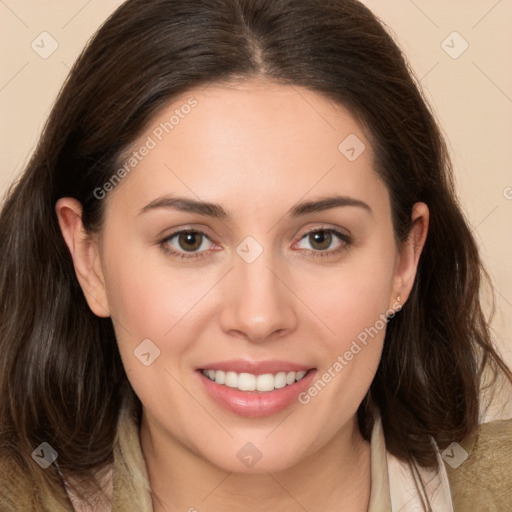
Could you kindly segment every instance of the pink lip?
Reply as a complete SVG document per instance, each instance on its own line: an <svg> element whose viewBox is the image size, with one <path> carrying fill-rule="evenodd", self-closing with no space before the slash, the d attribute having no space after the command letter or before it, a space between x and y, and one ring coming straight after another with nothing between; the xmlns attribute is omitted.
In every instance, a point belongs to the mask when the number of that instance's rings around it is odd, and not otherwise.
<svg viewBox="0 0 512 512"><path fill-rule="evenodd" d="M207 393L216 403L227 410L240 416L254 418L272 415L285 409L294 403L298 403L298 395L306 390L311 384L317 372L316 369L310 369L303 379L298 382L270 392L259 392L255 391L247 392L215 383L204 375L200 370L196 372L204 386ZM212 365L211 369L224 369ZM266 371L266 373L275 373L274 371ZM306 370L305 366L300 368ZM283 367L280 368L284 371Z"/></svg>
<svg viewBox="0 0 512 512"><path fill-rule="evenodd" d="M287 372L294 371L296 372L309 370L313 367L279 360L255 361L238 359L240 360L230 360L208 363L198 369L229 371L232 371L238 373L250 373L256 375L260 375L268 373L272 373L274 374L283 371Z"/></svg>

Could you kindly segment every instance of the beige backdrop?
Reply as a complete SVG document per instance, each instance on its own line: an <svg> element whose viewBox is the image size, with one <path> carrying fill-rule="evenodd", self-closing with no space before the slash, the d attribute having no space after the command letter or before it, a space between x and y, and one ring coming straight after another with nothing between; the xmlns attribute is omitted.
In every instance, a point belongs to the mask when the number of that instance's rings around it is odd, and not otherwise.
<svg viewBox="0 0 512 512"><path fill-rule="evenodd" d="M412 66L438 116L449 143L456 170L459 193L496 287L497 313L493 324L497 339L507 360L512 364L512 61L512 0L365 0L366 4L390 27L409 58ZM112 0L0 0L0 39L2 44L0 75L1 143L0 160L0 195L4 193L9 185L22 170L35 143L53 102L72 64L88 39L108 15L123 2Z"/></svg>

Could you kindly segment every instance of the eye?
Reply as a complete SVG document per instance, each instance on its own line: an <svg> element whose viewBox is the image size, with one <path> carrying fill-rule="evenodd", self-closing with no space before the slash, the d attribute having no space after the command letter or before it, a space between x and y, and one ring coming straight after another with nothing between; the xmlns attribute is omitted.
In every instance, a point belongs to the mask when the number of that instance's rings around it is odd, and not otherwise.
<svg viewBox="0 0 512 512"><path fill-rule="evenodd" d="M346 235L334 229L331 228L327 229L316 229L304 234L298 243L298 248L315 253L319 256L328 255L339 252L346 248L350 243L350 238Z"/></svg>
<svg viewBox="0 0 512 512"><path fill-rule="evenodd" d="M197 257L202 256L202 253L212 248L214 245L207 235L199 231L189 230L185 230L174 233L161 242L161 244L163 249L167 252L178 257Z"/></svg>

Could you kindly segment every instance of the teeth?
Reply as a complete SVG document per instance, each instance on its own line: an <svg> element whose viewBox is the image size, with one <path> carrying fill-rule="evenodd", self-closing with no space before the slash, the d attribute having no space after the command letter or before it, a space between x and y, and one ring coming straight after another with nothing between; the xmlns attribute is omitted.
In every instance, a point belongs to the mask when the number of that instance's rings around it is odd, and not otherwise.
<svg viewBox="0 0 512 512"><path fill-rule="evenodd" d="M306 375L307 371L292 372L280 372L273 374L254 375L249 373L238 373L230 371L226 372L219 370L214 370L210 369L201 371L208 378L218 384L233 388L236 388L242 391L249 391L268 392L285 387L301 380Z"/></svg>
<svg viewBox="0 0 512 512"><path fill-rule="evenodd" d="M244 391L256 391L256 380L257 380L256 376L248 373L240 373L238 376L238 389Z"/></svg>
<svg viewBox="0 0 512 512"><path fill-rule="evenodd" d="M225 375L225 385L232 388L237 388L238 386L238 374L234 372L227 372Z"/></svg>
<svg viewBox="0 0 512 512"><path fill-rule="evenodd" d="M285 372L279 372L275 377L275 381L274 385L275 389L280 389L286 386L287 384L287 373Z"/></svg>

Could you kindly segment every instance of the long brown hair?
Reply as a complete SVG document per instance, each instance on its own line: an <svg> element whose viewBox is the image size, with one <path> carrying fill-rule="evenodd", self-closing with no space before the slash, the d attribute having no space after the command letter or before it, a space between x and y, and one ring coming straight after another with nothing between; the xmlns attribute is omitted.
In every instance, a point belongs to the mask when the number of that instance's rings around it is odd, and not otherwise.
<svg viewBox="0 0 512 512"><path fill-rule="evenodd" d="M18 182L8 192L0 219L0 447L35 480L41 479L50 486L59 479L55 465L43 472L31 460L31 451L44 440L57 450L60 471L86 479L110 461L121 399L131 391L120 359L111 320L95 316L87 306L53 210L58 199L69 195L82 202L84 227L92 233L101 229L105 201L98 200L93 191L107 182L121 163L121 156L156 113L176 95L203 84L256 76L287 84L309 88L349 108L367 130L376 155L376 170L389 188L396 239L400 242L408 238L413 203L423 201L431 208L430 228L412 294L401 312L388 325L381 362L369 392L357 412L361 431L368 439L373 420L371 405L380 408L388 450L404 460L415 458L420 465L435 467L436 461L429 435L442 447L473 432L478 424L482 370L489 365L512 375L494 349L479 297L483 273L477 247L456 199L449 160L443 139L397 45L373 14L356 0L128 0L105 22L75 64L55 104L35 152Z"/></svg>

